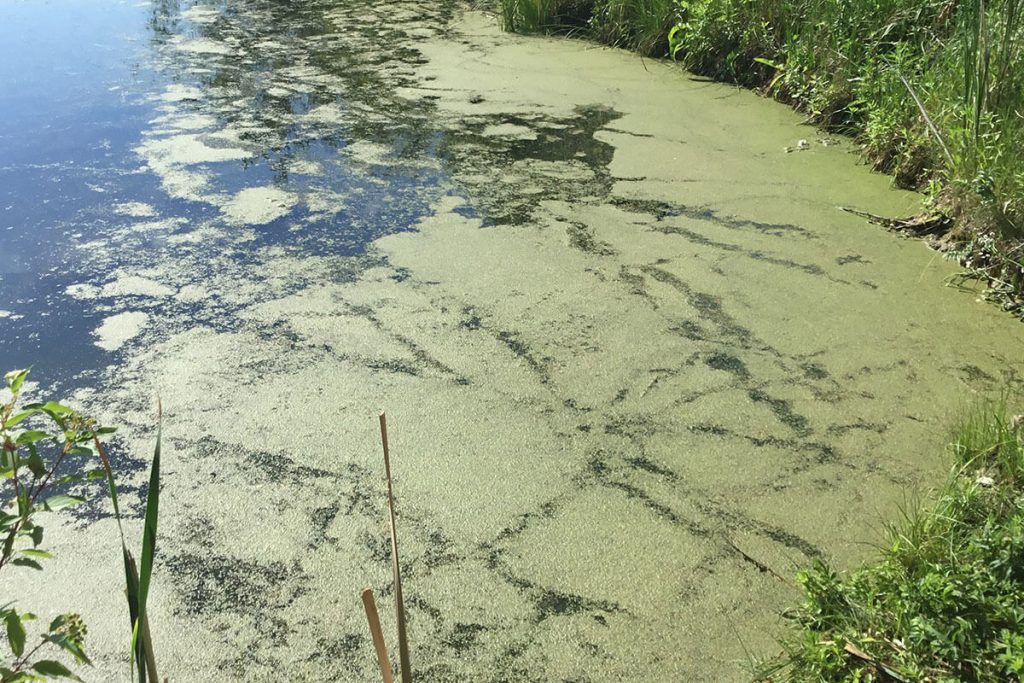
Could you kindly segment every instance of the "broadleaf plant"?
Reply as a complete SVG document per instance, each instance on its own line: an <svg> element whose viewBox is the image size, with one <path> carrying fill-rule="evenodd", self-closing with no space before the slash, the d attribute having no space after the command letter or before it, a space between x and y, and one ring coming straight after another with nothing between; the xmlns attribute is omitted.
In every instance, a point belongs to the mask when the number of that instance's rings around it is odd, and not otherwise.
<svg viewBox="0 0 1024 683"><path fill-rule="evenodd" d="M109 459L99 437L114 433L114 428L102 427L70 407L54 401L18 406L29 370L15 370L4 375L9 397L0 400L0 573L15 566L41 571L52 555L42 547L45 532L37 517L85 502L87 490L66 491L68 485L105 479L120 531L131 620L131 653L140 681L157 680L145 609L155 550L159 486L160 439L158 435L146 504L142 581L135 568L135 562L126 545L117 498L117 489ZM86 627L78 613L60 614L34 639L25 624L36 620L34 613L19 611L16 601L0 605L0 618L6 638L0 638L0 683L57 679L81 680L64 662L71 661L78 665L91 665L85 650ZM92 458L99 459L101 467L87 467ZM51 657L63 653L64 663Z"/></svg>

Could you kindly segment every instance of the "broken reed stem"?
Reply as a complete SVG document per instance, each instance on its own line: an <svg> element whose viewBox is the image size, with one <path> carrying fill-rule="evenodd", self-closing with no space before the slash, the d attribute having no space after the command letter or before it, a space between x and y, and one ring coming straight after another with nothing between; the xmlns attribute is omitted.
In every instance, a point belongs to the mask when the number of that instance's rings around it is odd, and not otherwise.
<svg viewBox="0 0 1024 683"><path fill-rule="evenodd" d="M392 548L392 557L397 625L399 646L399 659L401 678L402 683L412 683L410 660L406 631L404 608L402 595L394 501L387 434L386 415L382 410L379 416L387 482L388 498L388 506L390 521Z"/></svg>
<svg viewBox="0 0 1024 683"><path fill-rule="evenodd" d="M385 642L373 593L370 588L365 588L362 593L362 599L377 656L378 663L382 677L384 683L394 683L393 674Z"/></svg>

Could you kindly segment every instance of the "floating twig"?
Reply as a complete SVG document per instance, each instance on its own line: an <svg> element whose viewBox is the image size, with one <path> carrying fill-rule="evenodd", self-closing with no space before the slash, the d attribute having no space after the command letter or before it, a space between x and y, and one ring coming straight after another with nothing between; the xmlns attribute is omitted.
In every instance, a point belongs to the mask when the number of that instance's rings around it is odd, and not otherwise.
<svg viewBox="0 0 1024 683"><path fill-rule="evenodd" d="M949 228L951 221L947 216L940 214L923 214L906 218L891 218L848 207L839 206L839 209L891 230L900 231L918 236L940 233Z"/></svg>
<svg viewBox="0 0 1024 683"><path fill-rule="evenodd" d="M765 563L755 558L740 548L728 537L723 537L727 544L745 560L756 567L760 572L770 574L780 581L789 585L793 583L778 573Z"/></svg>

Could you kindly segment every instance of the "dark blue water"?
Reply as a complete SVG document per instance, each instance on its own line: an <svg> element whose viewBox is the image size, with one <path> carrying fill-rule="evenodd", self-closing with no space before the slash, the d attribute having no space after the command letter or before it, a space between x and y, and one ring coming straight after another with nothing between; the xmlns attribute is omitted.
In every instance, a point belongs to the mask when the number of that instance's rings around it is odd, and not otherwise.
<svg viewBox="0 0 1024 683"><path fill-rule="evenodd" d="M157 187L140 176L125 177L131 148L150 112L124 95L125 91L145 82L136 66L145 54L148 10L125 2L7 2L0 6L0 308L21 318L0 318L0 368L33 365L36 380L52 381L65 374L60 368L84 367L101 363L103 353L90 342L94 315L66 300L64 288L79 277L73 253L69 249L74 234L89 235L92 221L105 212L110 193L97 190L117 188L119 193L153 196Z"/></svg>

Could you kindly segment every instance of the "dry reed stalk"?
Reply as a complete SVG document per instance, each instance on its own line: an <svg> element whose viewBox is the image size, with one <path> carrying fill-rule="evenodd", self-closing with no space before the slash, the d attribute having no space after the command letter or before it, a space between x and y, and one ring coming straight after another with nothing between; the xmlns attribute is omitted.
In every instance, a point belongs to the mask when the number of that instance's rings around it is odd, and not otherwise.
<svg viewBox="0 0 1024 683"><path fill-rule="evenodd" d="M370 588L365 588L362 593L362 599L377 656L379 666L382 677L384 683L394 683L393 674L385 642L373 593Z"/></svg>
<svg viewBox="0 0 1024 683"><path fill-rule="evenodd" d="M386 420L386 414L382 411L379 416L387 482L388 498L388 506L390 522L392 547L392 560L394 581L396 614L399 646L399 660L401 679L401 683L411 683L412 679L402 594L395 514Z"/></svg>

